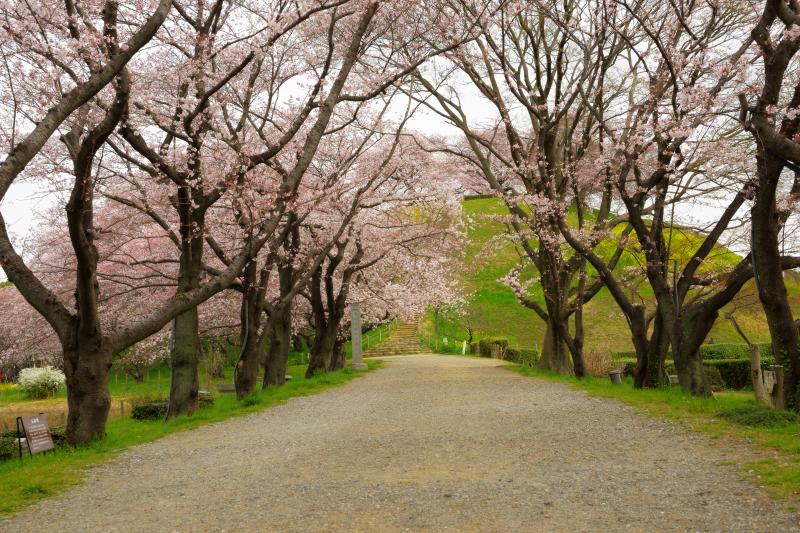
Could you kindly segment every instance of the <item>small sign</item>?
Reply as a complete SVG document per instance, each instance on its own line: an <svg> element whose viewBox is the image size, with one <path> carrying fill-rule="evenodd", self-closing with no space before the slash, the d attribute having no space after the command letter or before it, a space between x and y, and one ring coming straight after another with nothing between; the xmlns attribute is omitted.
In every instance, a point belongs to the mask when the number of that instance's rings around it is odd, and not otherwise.
<svg viewBox="0 0 800 533"><path fill-rule="evenodd" d="M54 449L54 444L50 430L46 420L46 416L40 413L39 415L30 417L18 417L18 433L20 423L24 432L25 439L30 455L47 451ZM21 447L22 443L20 441L20 456L22 452Z"/></svg>

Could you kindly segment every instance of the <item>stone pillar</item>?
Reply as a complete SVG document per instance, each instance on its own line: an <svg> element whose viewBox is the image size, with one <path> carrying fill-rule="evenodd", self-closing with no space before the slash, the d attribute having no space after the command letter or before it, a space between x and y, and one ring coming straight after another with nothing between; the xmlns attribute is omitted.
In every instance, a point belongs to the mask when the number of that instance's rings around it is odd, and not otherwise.
<svg viewBox="0 0 800 533"><path fill-rule="evenodd" d="M362 344L361 325L361 315L359 303L353 303L351 306L351 331L352 359L349 367L359 370L366 370L367 366L363 360Z"/></svg>

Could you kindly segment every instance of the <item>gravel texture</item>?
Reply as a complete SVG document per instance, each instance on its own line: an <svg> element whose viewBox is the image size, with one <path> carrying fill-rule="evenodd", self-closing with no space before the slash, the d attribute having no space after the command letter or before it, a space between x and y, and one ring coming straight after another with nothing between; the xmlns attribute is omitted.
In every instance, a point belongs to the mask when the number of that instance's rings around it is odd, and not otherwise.
<svg viewBox="0 0 800 533"><path fill-rule="evenodd" d="M612 400L592 398L559 384L517 375L493 360L437 356L390 358L383 369L312 397L298 398L264 412L177 434L131 450L89 472L85 484L28 509L0 525L3 531L273 531L289 532L336 531L800 531L800 519L738 476L732 466L719 466L744 452L645 416Z"/></svg>

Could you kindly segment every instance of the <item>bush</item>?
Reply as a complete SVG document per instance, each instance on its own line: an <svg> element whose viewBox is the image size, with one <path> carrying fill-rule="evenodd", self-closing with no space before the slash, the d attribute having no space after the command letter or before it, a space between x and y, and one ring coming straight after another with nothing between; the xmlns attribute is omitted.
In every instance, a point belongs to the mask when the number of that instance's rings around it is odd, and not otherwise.
<svg viewBox="0 0 800 533"><path fill-rule="evenodd" d="M168 399L155 399L143 398L143 399L134 400L131 413L132 418L138 420L155 420L162 419L166 416L168 408ZM207 397L201 396L199 399L199 408L203 408L212 404L214 400L211 396Z"/></svg>
<svg viewBox="0 0 800 533"><path fill-rule="evenodd" d="M717 344L705 344L700 347L699 352L703 360L736 359L750 359L750 354L749 347L743 343L721 343ZM762 358L769 358L773 357L772 347L770 343L762 343L758 345Z"/></svg>
<svg viewBox="0 0 800 533"><path fill-rule="evenodd" d="M537 350L507 347L503 355L503 359L527 367L534 367L538 360L538 354Z"/></svg>
<svg viewBox="0 0 800 533"><path fill-rule="evenodd" d="M56 393L66 381L64 373L59 370L49 366L23 369L19 372L18 385L23 392L28 398L39 399L46 398Z"/></svg>
<svg viewBox="0 0 800 533"><path fill-rule="evenodd" d="M703 366L713 388L718 374L720 382L716 386L719 388L732 389L741 389L751 385L750 358L744 359L721 359L704 361ZM773 358L766 358L762 360L762 368L769 369L774 362ZM668 374L677 374L674 363L669 363L666 368Z"/></svg>
<svg viewBox="0 0 800 533"><path fill-rule="evenodd" d="M499 347L500 357L503 358L509 343L507 338L492 338L490 337L479 340L479 352L482 357L492 357L492 351L494 347Z"/></svg>
<svg viewBox="0 0 800 533"><path fill-rule="evenodd" d="M0 461L16 458L19 453L16 441L17 435L16 428L0 432ZM56 447L66 446L66 426L54 426L50 428L53 441ZM27 450L23 445L23 454L27 454Z"/></svg>

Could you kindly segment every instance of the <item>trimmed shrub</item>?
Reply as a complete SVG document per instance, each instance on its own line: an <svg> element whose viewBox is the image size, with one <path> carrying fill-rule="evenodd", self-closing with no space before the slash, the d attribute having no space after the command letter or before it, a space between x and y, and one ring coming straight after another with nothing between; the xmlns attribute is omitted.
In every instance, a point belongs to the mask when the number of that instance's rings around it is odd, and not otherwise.
<svg viewBox="0 0 800 533"><path fill-rule="evenodd" d="M719 378L721 382L720 388L731 389L741 389L751 385L750 364L750 358L744 359L723 359L704 361L703 365L707 376L711 381L712 389L715 385L716 374L719 374ZM762 360L762 368L769 369L774 362L773 358L766 358ZM677 373L674 363L669 363L666 367L667 372L671 374Z"/></svg>
<svg viewBox="0 0 800 533"><path fill-rule="evenodd" d="M49 366L22 369L19 374L18 385L23 392L28 398L37 399L43 399L55 394L65 384L66 380L64 372Z"/></svg>
<svg viewBox="0 0 800 533"><path fill-rule="evenodd" d="M16 441L17 435L16 428L0 432L0 461L16 458L19 453ZM52 426L50 429L53 441L56 447L66 446L66 426ZM27 454L27 450L23 445L23 454Z"/></svg>
<svg viewBox="0 0 800 533"><path fill-rule="evenodd" d="M135 402L132 407L132 418L138 420L152 420L163 419L166 415L168 407L168 400L157 399L155 400L140 400Z"/></svg>
<svg viewBox="0 0 800 533"><path fill-rule="evenodd" d="M496 351L499 348L501 358L504 358L504 354L509 345L508 339L504 338L492 338L490 337L479 340L479 352L482 357L492 357L492 353L493 347Z"/></svg>
<svg viewBox="0 0 800 533"><path fill-rule="evenodd" d="M747 345L743 343L721 343L717 344L705 344L701 346L699 350L701 357L705 360L734 359L749 359L750 355L749 349ZM769 358L773 357L772 347L770 343L762 343L758 345L762 358Z"/></svg>
<svg viewBox="0 0 800 533"><path fill-rule="evenodd" d="M168 408L168 399L140 399L133 402L131 414L132 418L138 420L155 420L162 419L166 416ZM199 408L203 408L212 404L214 400L212 396L207 397L201 396L199 399Z"/></svg>
<svg viewBox="0 0 800 533"><path fill-rule="evenodd" d="M527 349L508 347L504 351L503 359L512 362L519 364L526 367L533 367L538 361L538 351L531 349Z"/></svg>
<svg viewBox="0 0 800 533"><path fill-rule="evenodd" d="M530 367L534 367L538 362L539 358L539 354L537 350L531 349L519 349L520 359L517 361L520 365Z"/></svg>

